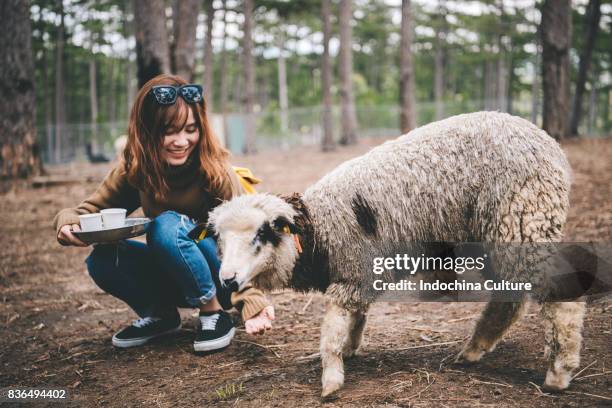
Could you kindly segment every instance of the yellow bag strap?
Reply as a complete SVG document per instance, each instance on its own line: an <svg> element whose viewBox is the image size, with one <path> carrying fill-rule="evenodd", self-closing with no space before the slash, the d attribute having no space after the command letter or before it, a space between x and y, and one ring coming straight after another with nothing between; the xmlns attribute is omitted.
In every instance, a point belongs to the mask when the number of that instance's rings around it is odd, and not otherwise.
<svg viewBox="0 0 612 408"><path fill-rule="evenodd" d="M256 188L255 190L254 185L261 183L261 179L255 177L249 168L233 166L234 171L247 194L252 194L256 193Z"/></svg>

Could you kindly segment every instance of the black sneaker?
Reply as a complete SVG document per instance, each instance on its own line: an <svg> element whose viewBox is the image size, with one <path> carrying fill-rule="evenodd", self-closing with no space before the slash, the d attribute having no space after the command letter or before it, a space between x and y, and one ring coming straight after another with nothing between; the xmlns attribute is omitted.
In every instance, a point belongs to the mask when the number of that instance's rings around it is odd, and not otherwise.
<svg viewBox="0 0 612 408"><path fill-rule="evenodd" d="M221 349L229 345L235 333L234 325L229 314L222 310L211 312L200 312L199 318L200 322L194 342L194 348L196 352L211 351Z"/></svg>
<svg viewBox="0 0 612 408"><path fill-rule="evenodd" d="M125 348L143 345L152 339L163 335L172 333L180 330L181 326L180 316L178 315L170 318L144 317L133 322L132 325L116 333L112 338L112 344L117 347Z"/></svg>

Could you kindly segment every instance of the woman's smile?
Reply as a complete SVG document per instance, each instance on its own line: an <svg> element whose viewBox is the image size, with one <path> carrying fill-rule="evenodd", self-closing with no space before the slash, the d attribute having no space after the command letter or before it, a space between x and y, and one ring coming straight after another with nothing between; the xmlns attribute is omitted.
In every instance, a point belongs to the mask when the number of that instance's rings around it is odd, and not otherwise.
<svg viewBox="0 0 612 408"><path fill-rule="evenodd" d="M170 166L179 166L185 163L192 152L195 148L199 140L199 131L192 113L191 109L189 109L189 115L185 125L178 131L171 129L168 132L164 137L162 152L165 160Z"/></svg>
<svg viewBox="0 0 612 408"><path fill-rule="evenodd" d="M188 150L189 149L167 149L169 153L170 154L174 156L179 158L182 157L187 154Z"/></svg>

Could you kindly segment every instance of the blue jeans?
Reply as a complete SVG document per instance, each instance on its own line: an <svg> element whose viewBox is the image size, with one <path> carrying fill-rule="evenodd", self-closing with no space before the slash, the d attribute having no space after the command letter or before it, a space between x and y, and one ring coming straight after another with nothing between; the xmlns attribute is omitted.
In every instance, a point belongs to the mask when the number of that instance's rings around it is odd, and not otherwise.
<svg viewBox="0 0 612 408"><path fill-rule="evenodd" d="M231 308L230 289L221 287L218 276L221 261L217 258L216 243L212 237L206 238L197 243L186 235L196 226L194 222L186 216L173 211L166 211L154 219L147 232L147 244L132 240L121 241L117 244L107 245L96 245L86 261L88 270L93 280L101 289L125 302L141 317L176 315L176 307L191 307L196 308L208 302L216 295L222 306L226 309Z"/></svg>

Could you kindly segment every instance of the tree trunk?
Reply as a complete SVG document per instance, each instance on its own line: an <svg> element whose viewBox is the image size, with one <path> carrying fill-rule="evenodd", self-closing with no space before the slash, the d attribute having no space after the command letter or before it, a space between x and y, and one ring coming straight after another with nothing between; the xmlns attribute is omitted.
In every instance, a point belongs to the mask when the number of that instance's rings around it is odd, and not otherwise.
<svg viewBox="0 0 612 408"><path fill-rule="evenodd" d="M60 24L57 33L56 47L55 86L55 150L54 159L55 163L60 163L62 159L62 145L63 127L65 118L64 77L63 67L64 59L64 32L65 28L64 23L64 16L63 0L59 1Z"/></svg>
<svg viewBox="0 0 612 408"><path fill-rule="evenodd" d="M401 133L406 133L416 127L415 111L414 88L414 73L412 65L412 60L411 47L412 39L411 4L410 0L402 0L402 4L401 8L402 12L400 50L400 125Z"/></svg>
<svg viewBox="0 0 612 408"><path fill-rule="evenodd" d="M340 16L339 20L340 30L340 34L339 71L341 83L341 133L340 144L344 145L355 144L357 141L356 128L357 124L353 91L352 80L353 69L352 64L352 28L351 24L352 16L352 0L340 0Z"/></svg>
<svg viewBox="0 0 612 408"><path fill-rule="evenodd" d="M543 89L543 129L557 140L563 139L569 132L569 97L570 91L569 50L571 46L571 0L545 0L542 6L541 30L541 37L543 49L542 73Z"/></svg>
<svg viewBox="0 0 612 408"><path fill-rule="evenodd" d="M288 100L287 85L286 62L284 54L284 46L285 42L284 35L284 26L280 23L278 33L278 45L279 49L278 66L278 81L280 116L281 128L282 132L287 132L289 127L288 122Z"/></svg>
<svg viewBox="0 0 612 408"><path fill-rule="evenodd" d="M227 124L227 118L228 86L226 71L226 63L227 55L226 49L227 29L227 7L226 0L223 0L223 30L222 47L220 59L219 81L220 87L220 96L221 112L222 114L224 146L229 146L229 138L227 133L228 129Z"/></svg>
<svg viewBox="0 0 612 408"><path fill-rule="evenodd" d="M97 142L98 106L97 88L96 71L96 66L95 57L93 54L89 62L89 82L90 104L91 137L90 141L96 150L98 146Z"/></svg>
<svg viewBox="0 0 612 408"><path fill-rule="evenodd" d="M3 22L3 33L0 37L0 87L3 93L0 103L0 110L2 117L0 124L0 179L11 179L39 174L43 172L39 149L36 140L34 70L31 39L30 10L29 1L21 0L5 0L0 3L0 16Z"/></svg>
<svg viewBox="0 0 612 408"><path fill-rule="evenodd" d="M538 40L536 36L535 47L536 45L536 52L535 52L533 65L534 65L533 79L531 89L531 122L537 125L538 114L539 100L539 82L540 50L540 45Z"/></svg>
<svg viewBox="0 0 612 408"><path fill-rule="evenodd" d="M578 76L576 82L576 87L572 109L570 134L578 136L578 128L581 120L582 112L582 103L584 92L592 57L592 53L594 48L599 27L599 23L601 16L601 12L600 8L601 0L590 0L587 7L585 22L587 30L587 34L585 46L582 50L580 57Z"/></svg>
<svg viewBox="0 0 612 408"><path fill-rule="evenodd" d="M516 76L514 70L515 69L513 57L513 49L511 44L508 54L508 76L506 94L506 112L512 115L513 107L513 87L515 82Z"/></svg>
<svg viewBox="0 0 612 408"><path fill-rule="evenodd" d="M605 93L604 92L605 98L604 109L602 109L602 120L605 127L609 122L610 116L610 110L612 106L611 103L611 98L610 98L612 91L612 90L609 85L603 89Z"/></svg>
<svg viewBox="0 0 612 408"><path fill-rule="evenodd" d="M48 163L52 160L53 150L52 108L51 93L49 87L49 74L47 65L48 61L46 47L43 46L42 57L42 66L43 94L45 114L45 127L47 158Z"/></svg>
<svg viewBox="0 0 612 408"><path fill-rule="evenodd" d="M497 109L497 104L496 91L497 81L495 76L496 72L495 65L494 67L495 62L490 59L485 60L484 77L484 94L485 100L484 102L485 110L493 110Z"/></svg>
<svg viewBox="0 0 612 408"><path fill-rule="evenodd" d="M229 96L229 100L233 100L237 104L238 104L244 108L244 64L244 57L243 53L239 53L241 54L235 56L236 63L238 67L243 67L243 70L237 75L232 75L231 80L232 83L230 88L232 93Z"/></svg>
<svg viewBox="0 0 612 408"><path fill-rule="evenodd" d="M597 93L598 73L594 71L592 76L593 80L590 81L591 87L589 95L588 114L588 122L587 131L589 135L592 135L596 126L597 106Z"/></svg>
<svg viewBox="0 0 612 408"><path fill-rule="evenodd" d="M138 87L142 87L149 80L160 74L170 72L170 55L166 25L165 4L164 0L133 0L135 35L136 43Z"/></svg>
<svg viewBox="0 0 612 408"><path fill-rule="evenodd" d="M116 70L117 62L115 58L111 58L109 62L109 71L108 75L109 79L108 92L108 97L106 106L107 108L107 115L108 121L114 129L114 125L116 121L117 92L117 88L115 80L116 78Z"/></svg>
<svg viewBox="0 0 612 408"><path fill-rule="evenodd" d="M331 0L322 0L321 13L323 25L323 41L322 68L321 72L322 78L323 107L322 118L323 131L322 146L322 151L330 151L335 149L335 144L333 136L332 109L333 109L331 92L332 82L332 71L331 60L329 52L329 44L332 30L331 23Z"/></svg>
<svg viewBox="0 0 612 408"><path fill-rule="evenodd" d="M507 112L508 108L506 102L507 102L508 88L508 65L506 60L508 51L504 42L505 35L501 32L497 38L497 48L496 79L497 79L496 86L496 105L497 109L503 112ZM505 22L505 17L504 0L496 0L496 7L499 11L498 25L503 29Z"/></svg>
<svg viewBox="0 0 612 408"><path fill-rule="evenodd" d="M214 11L213 0L205 0L206 26L205 42L204 53L204 65L203 82L205 99L208 112L212 112L214 99L213 96L213 83L214 59L212 42L214 18Z"/></svg>
<svg viewBox="0 0 612 408"><path fill-rule="evenodd" d="M126 83L125 85L127 89L127 116L129 117L131 110L135 97L135 89L133 85L133 65L128 55L126 62Z"/></svg>
<svg viewBox="0 0 612 408"><path fill-rule="evenodd" d="M498 52L496 64L496 75L495 100L495 105L497 109L503 112L507 112L506 100L507 102L507 77L508 75L505 58L505 48L503 42L503 36L498 36Z"/></svg>
<svg viewBox="0 0 612 408"><path fill-rule="evenodd" d="M131 47L128 47L126 52L127 54L125 62L126 64L125 71L126 77L126 81L125 86L127 97L127 117L129 117L131 110L132 104L134 100L135 94L135 90L133 84L133 65L131 60L132 52ZM124 2L122 6L122 23L124 35L127 40L132 36L132 28L133 24L128 24L129 2Z"/></svg>
<svg viewBox="0 0 612 408"><path fill-rule="evenodd" d="M435 44L434 67L434 90L435 112L435 116L436 120L441 120L444 116L444 52L446 33L446 18L444 10L441 5L440 10L440 19L441 26L436 29L435 34Z"/></svg>
<svg viewBox="0 0 612 408"><path fill-rule="evenodd" d="M253 52L252 26L253 24L253 0L244 0L243 49L245 87L244 92L244 108L246 116L246 137L244 149L245 154L256 153L256 148L255 141L256 135L254 110L255 90L255 72Z"/></svg>
<svg viewBox="0 0 612 408"><path fill-rule="evenodd" d="M200 6L200 0L174 0L173 5L173 41L171 47L171 60L173 69L172 71L187 81L192 83L195 60L195 45L197 25Z"/></svg>

